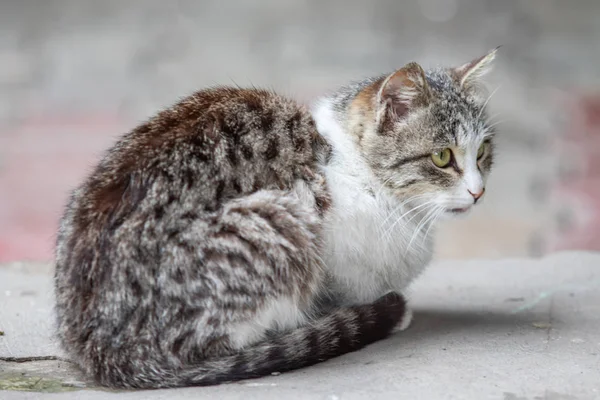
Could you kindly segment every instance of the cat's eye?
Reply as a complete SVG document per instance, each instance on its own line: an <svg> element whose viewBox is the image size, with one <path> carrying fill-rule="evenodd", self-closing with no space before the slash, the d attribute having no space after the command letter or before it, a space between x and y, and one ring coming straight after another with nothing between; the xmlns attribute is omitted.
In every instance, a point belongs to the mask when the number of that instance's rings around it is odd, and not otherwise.
<svg viewBox="0 0 600 400"><path fill-rule="evenodd" d="M478 149L477 154L477 158L478 160L482 158L484 156L487 143L485 142L483 142Z"/></svg>
<svg viewBox="0 0 600 400"><path fill-rule="evenodd" d="M444 168L448 166L452 160L452 151L448 148L438 151L434 152L431 156L433 162L436 166L440 168Z"/></svg>

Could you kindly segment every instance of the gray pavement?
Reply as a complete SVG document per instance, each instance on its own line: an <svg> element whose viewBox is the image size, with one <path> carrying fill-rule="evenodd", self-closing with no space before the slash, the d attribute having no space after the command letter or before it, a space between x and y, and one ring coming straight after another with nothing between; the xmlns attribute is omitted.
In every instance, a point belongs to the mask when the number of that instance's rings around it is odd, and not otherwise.
<svg viewBox="0 0 600 400"><path fill-rule="evenodd" d="M490 261L441 262L431 266L412 288L411 299L415 312L413 324L408 330L360 351L305 369L270 377L215 387L116 393L95 388L67 361L0 362L0 389L14 389L0 392L0 399L88 399L249 399L295 399L308 398L334 400L357 399L424 399L579 400L600 398L600 254L569 252L538 259L517 259ZM61 354L53 338L51 274L50 266L20 263L0 266L0 330L5 332L0 338L0 357L35 357Z"/></svg>

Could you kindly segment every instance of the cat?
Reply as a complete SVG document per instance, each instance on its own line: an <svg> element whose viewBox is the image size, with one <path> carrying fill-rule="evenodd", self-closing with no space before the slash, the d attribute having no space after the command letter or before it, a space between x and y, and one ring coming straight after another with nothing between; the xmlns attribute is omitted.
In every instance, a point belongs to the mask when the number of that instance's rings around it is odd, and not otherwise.
<svg viewBox="0 0 600 400"><path fill-rule="evenodd" d="M409 326L412 315L403 294L411 281L425 268L432 256L432 237L438 217L467 213L482 195L493 161L493 128L487 120L487 98L481 80L496 55L496 50L459 67L424 70L413 61L393 73L355 83L315 102L310 110L269 90L220 87L198 91L125 134L106 154L87 179L73 192L60 223L56 248L55 292L58 335L68 354L100 385L118 388L157 388L217 384L297 369L358 349Z"/></svg>

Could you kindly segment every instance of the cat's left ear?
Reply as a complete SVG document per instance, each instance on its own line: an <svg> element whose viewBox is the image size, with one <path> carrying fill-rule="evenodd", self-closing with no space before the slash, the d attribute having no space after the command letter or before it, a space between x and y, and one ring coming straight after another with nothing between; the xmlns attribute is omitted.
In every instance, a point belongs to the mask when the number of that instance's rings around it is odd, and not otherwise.
<svg viewBox="0 0 600 400"><path fill-rule="evenodd" d="M491 70L493 60L495 59L497 51L501 47L500 45L483 56L469 62L459 67L453 69L454 76L455 76L461 87L466 88L478 83L479 80Z"/></svg>

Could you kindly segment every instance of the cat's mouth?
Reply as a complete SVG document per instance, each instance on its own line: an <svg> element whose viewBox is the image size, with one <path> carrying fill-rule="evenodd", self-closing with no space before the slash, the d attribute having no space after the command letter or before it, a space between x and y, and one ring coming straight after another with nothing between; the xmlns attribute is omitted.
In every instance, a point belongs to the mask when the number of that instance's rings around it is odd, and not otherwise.
<svg viewBox="0 0 600 400"><path fill-rule="evenodd" d="M449 213L456 214L456 215L463 214L469 211L471 208L469 205L468 207L458 208L452 208L447 210Z"/></svg>

